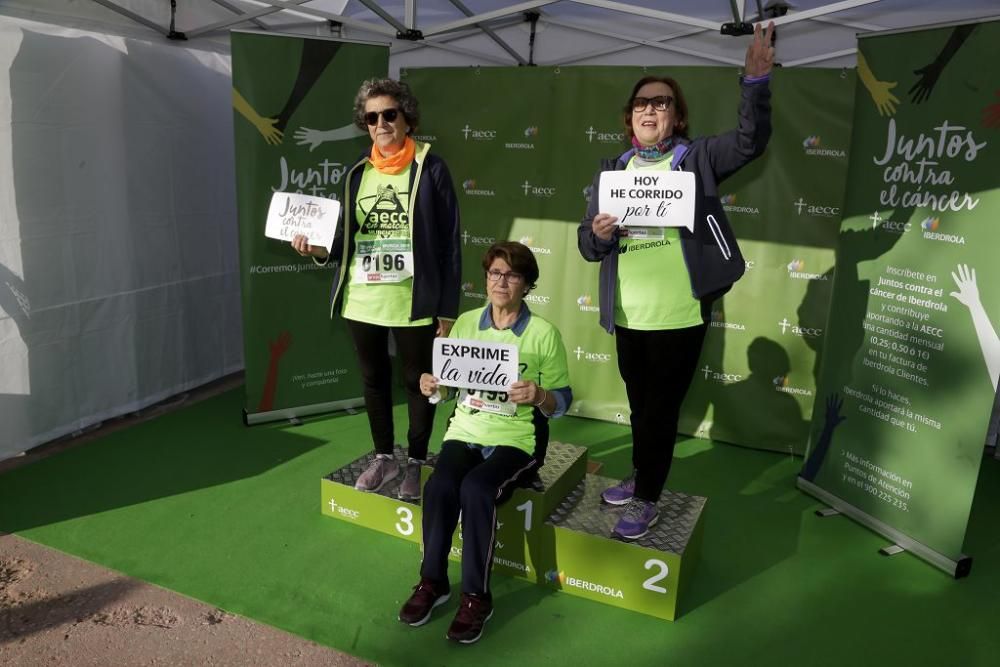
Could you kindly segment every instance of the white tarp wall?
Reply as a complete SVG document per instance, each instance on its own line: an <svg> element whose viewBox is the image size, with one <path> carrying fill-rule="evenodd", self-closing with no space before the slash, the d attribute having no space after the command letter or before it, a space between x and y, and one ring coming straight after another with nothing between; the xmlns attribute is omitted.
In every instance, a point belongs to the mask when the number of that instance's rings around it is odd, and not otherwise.
<svg viewBox="0 0 1000 667"><path fill-rule="evenodd" d="M229 56L168 43L151 33L149 39L112 36L0 16L0 459L115 415L126 413L242 368Z"/></svg>

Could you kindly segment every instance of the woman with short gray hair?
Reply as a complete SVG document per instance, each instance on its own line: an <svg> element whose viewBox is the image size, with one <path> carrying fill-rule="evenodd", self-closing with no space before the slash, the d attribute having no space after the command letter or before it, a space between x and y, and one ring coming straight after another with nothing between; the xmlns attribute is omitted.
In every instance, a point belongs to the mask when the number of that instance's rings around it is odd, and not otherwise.
<svg viewBox="0 0 1000 667"><path fill-rule="evenodd" d="M392 367L387 338L391 331L402 366L408 406L408 459L397 496L406 500L420 497L420 465L426 458L435 409L419 391L420 374L431 372L433 337L447 335L458 313L461 275L459 212L451 176L443 160L430 152L430 145L413 139L420 118L418 101L405 83L389 79L365 80L354 100L354 122L369 133L373 146L347 172L342 220L331 251L312 244L300 234L291 241L295 251L325 265L333 256L338 263L335 271L331 315L340 310L351 334L363 379L364 397L376 456L355 483L358 490L376 492L400 474L400 463L395 460L392 391Z"/></svg>

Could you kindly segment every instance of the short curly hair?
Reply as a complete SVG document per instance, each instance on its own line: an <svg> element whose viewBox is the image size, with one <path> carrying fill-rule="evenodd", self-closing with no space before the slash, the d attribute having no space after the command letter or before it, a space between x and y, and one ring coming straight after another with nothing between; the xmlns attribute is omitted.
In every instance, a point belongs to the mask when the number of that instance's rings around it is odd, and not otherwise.
<svg viewBox="0 0 1000 667"><path fill-rule="evenodd" d="M534 289L539 276L539 267L532 251L525 245L519 242L511 241L501 241L493 244L486 252L482 260L482 265L484 272L488 273L495 259L500 258L509 265L512 271L522 274L525 279L526 293Z"/></svg>
<svg viewBox="0 0 1000 667"><path fill-rule="evenodd" d="M395 100L409 127L408 135L415 132L419 124L419 103L407 84L393 79L386 78L382 79L370 79L363 82L356 95L354 102L354 122L358 128L367 131L368 126L365 120L365 104L369 99L382 96L390 96Z"/></svg>

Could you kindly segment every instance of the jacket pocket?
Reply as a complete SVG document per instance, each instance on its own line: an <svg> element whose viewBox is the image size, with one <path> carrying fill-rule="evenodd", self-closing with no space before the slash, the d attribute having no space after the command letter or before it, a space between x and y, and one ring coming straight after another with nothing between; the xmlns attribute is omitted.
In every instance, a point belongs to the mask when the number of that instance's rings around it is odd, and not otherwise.
<svg viewBox="0 0 1000 667"><path fill-rule="evenodd" d="M709 228L725 260L731 260L732 254L728 243L724 237L722 230L714 216L709 214L706 219Z"/></svg>

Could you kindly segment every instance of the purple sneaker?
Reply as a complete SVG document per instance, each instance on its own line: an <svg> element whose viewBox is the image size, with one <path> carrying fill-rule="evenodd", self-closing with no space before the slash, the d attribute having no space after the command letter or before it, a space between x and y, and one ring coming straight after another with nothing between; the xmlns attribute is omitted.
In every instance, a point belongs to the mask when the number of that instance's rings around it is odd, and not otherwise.
<svg viewBox="0 0 1000 667"><path fill-rule="evenodd" d="M655 503L637 498L633 498L628 503L623 514L613 529L613 533L624 539L629 540L637 539L647 534L650 527L658 521L659 514Z"/></svg>
<svg viewBox="0 0 1000 667"><path fill-rule="evenodd" d="M613 505L623 505L633 498L635 490L635 479L636 473L634 469L632 473L616 485L608 488L603 491L601 495L603 501L608 504Z"/></svg>

